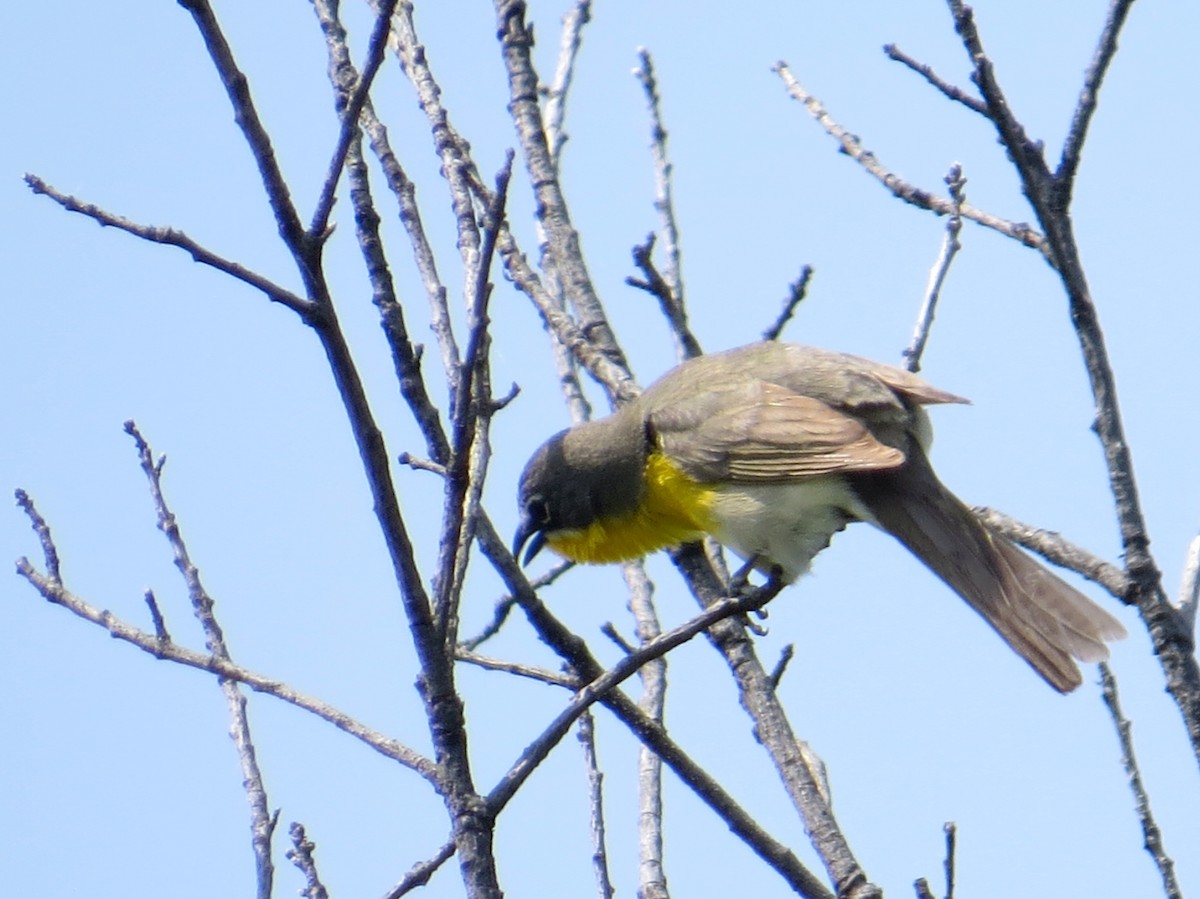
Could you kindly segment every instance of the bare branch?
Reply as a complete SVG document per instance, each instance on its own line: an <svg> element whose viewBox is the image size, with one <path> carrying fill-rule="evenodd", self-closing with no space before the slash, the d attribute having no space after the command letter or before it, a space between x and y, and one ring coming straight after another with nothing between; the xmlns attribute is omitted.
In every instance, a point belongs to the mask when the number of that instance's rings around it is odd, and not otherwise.
<svg viewBox="0 0 1200 899"><path fill-rule="evenodd" d="M390 30L391 17L398 0L382 0L368 45L366 60L356 84L347 84L338 92L335 107L340 117L338 138L325 181L322 187L306 237L306 243L313 244L321 241L327 233L329 219L335 199L336 191L351 143L359 129L359 116L367 100L371 86L384 57Z"/></svg>
<svg viewBox="0 0 1200 899"><path fill-rule="evenodd" d="M305 232L291 198L289 189L280 169L269 136L259 118L250 94L248 81L237 65L208 0L179 0L179 4L191 13L204 41L234 110L235 120L241 129L257 165L282 238L298 261L304 250ZM306 284L313 273L305 270Z"/></svg>
<svg viewBox="0 0 1200 899"><path fill-rule="evenodd" d="M1183 717L1196 760L1200 764L1200 673L1192 634L1168 600L1156 562L1150 553L1148 533L1134 474L1132 457L1120 414L1115 378L1075 237L1069 209L1074 163L1068 162L1062 177L1049 172L1040 143L1030 140L1008 104L980 38L971 9L958 0L947 0L957 31L974 68L972 76L985 101L989 116L1018 172L1025 193L1045 231L1045 255L1059 275L1070 304L1071 315L1092 390L1097 415L1093 424L1103 449L1121 537L1122 550L1131 584L1123 599L1138 608L1164 672L1166 684ZM1101 49L1113 40L1121 19L1110 17ZM1082 136L1091 113L1086 108L1079 114L1076 131ZM1097 83L1103 72L1103 64L1091 76Z"/></svg>
<svg viewBox="0 0 1200 899"><path fill-rule="evenodd" d="M644 280L628 276L625 283L649 293L657 299L664 317L667 321L676 344L677 356L681 359L691 358L702 354L702 348L688 326L685 309L678 300L674 289L657 269L652 260L652 251L657 237L651 232L644 243L634 246L632 253L634 262L645 276Z"/></svg>
<svg viewBox="0 0 1200 899"><path fill-rule="evenodd" d="M577 737L583 751L585 769L588 780L588 797L590 832L592 843L592 864L596 885L596 894L599 899L612 899L615 892L609 875L603 806L603 774L600 770L596 748L593 716L589 709L580 716L577 729Z"/></svg>
<svg viewBox="0 0 1200 899"><path fill-rule="evenodd" d="M15 497L17 504L28 516L35 534L42 548L44 563L49 581L56 584L61 584L60 562L58 553L52 534L46 521L38 511L32 499L25 490L18 488L15 492Z"/></svg>
<svg viewBox="0 0 1200 899"><path fill-rule="evenodd" d="M294 848L287 851L286 856L301 872L305 879L305 888L299 893L306 899L328 899L328 893L318 874L314 857L315 843L308 839L303 825L294 821L289 827L289 834Z"/></svg>
<svg viewBox="0 0 1200 899"><path fill-rule="evenodd" d="M518 604L515 596L509 595L496 602L492 620L477 635L461 642L459 647L468 651L473 650L499 632L511 611ZM555 582L564 573L574 567L575 563L565 560L556 564L544 574L529 582L531 589L536 591Z"/></svg>
<svg viewBox="0 0 1200 899"><path fill-rule="evenodd" d="M419 887L426 885L433 874L450 858L454 855L456 846L455 842L452 838L442 845L435 855L423 862L417 864L407 873L403 879L384 895L384 899L398 899Z"/></svg>
<svg viewBox="0 0 1200 899"><path fill-rule="evenodd" d="M727 619L709 629L707 636L724 658L738 685L742 701L755 723L755 735L767 750L776 769L839 896L866 899L882 896L880 889L871 883L852 851L834 816L822 775L811 762L812 753L796 735L743 626ZM705 607L721 601L725 588L714 579L711 566L699 544L689 544L671 553L672 560L683 573L699 603Z"/></svg>
<svg viewBox="0 0 1200 899"><path fill-rule="evenodd" d="M965 201L965 181L960 163L953 163L945 180L957 211L948 218L944 237L938 257L931 271L925 294L920 309L914 333L909 345L903 352L908 371L919 372L921 357L931 329L940 293L954 258L962 247L958 237L962 226L960 211Z"/></svg>
<svg viewBox="0 0 1200 899"><path fill-rule="evenodd" d="M667 154L667 134L661 110L661 102L650 54L645 48L638 48L639 63L633 72L643 87L651 120L651 147L654 164L656 192L654 206L659 215L666 264L662 279L667 289L660 298L676 343L676 354L681 361L698 355L702 352L699 343L688 327L683 283L679 233L674 207L672 181L673 166Z"/></svg>
<svg viewBox="0 0 1200 899"><path fill-rule="evenodd" d="M797 82L785 63L779 62L773 67L783 80L791 96L805 105L809 112L839 144L842 151L857 162L899 199L939 215L952 215L955 211L953 203L908 183L880 163L874 153L864 148L858 137L848 131L833 119L818 100L810 94ZM962 216L1046 254L1045 238L1027 224L1008 221L968 205L963 205L960 211Z"/></svg>
<svg viewBox="0 0 1200 899"><path fill-rule="evenodd" d="M1151 811L1149 800L1134 753L1130 721L1124 717L1120 707L1116 681L1107 663L1101 661L1100 666L1103 699L1116 728L1122 752L1122 761L1134 796L1137 814L1144 836L1144 845L1159 871L1165 894L1169 899L1182 899L1182 895L1174 874L1174 863L1164 848L1161 833Z"/></svg>
<svg viewBox="0 0 1200 899"><path fill-rule="evenodd" d="M447 471L442 535L435 586L435 617L442 628L445 644L452 647L457 641L457 611L474 535L490 451L488 430L493 409L488 366L489 320L487 310L492 288L488 280L499 230L504 219L514 154L509 150L504 166L496 179L496 190L484 216L482 248L473 258L477 268L468 272L467 320L468 340L465 356L452 381L450 412L453 429L451 437L451 459Z"/></svg>
<svg viewBox="0 0 1200 899"><path fill-rule="evenodd" d="M562 150L567 138L563 128L567 98L573 78L574 70L582 42L582 30L591 19L591 0L576 0L575 4L563 17L559 53L553 83L546 89L545 116L546 138L556 170L560 166Z"/></svg>
<svg viewBox="0 0 1200 899"><path fill-rule="evenodd" d="M205 248L177 229L143 225L109 212L100 207L59 191L35 175L27 174L24 179L34 193L48 196L69 211L85 215L103 226L112 227L151 242L178 247L189 253L195 261L227 274L261 291L270 300L286 306L307 320L314 307L312 303L264 277Z"/></svg>
<svg viewBox="0 0 1200 899"><path fill-rule="evenodd" d="M762 339L768 341L778 340L787 324L793 316L797 307L804 300L813 272L812 266L805 264L802 268L799 278L789 285L789 293L783 304L780 312L771 326L763 332Z"/></svg>
<svg viewBox="0 0 1200 899"><path fill-rule="evenodd" d="M510 112L518 134L530 180L535 192L537 217L546 235L546 268L554 270L578 319L580 329L596 350L627 371L629 365L616 341L582 255L578 234L573 226L546 138L544 122L538 103L538 79L532 63L533 30L525 24L525 3L521 0L494 0L497 17L497 28L509 82Z"/></svg>
<svg viewBox="0 0 1200 899"><path fill-rule="evenodd" d="M130 625L108 611L97 608L69 591L61 584L38 572L26 558L17 561L17 571L43 598L104 629L114 638L130 644L157 658L208 672L224 679L244 684L255 691L269 695L309 712L359 740L384 756L419 774L440 792L439 775L433 762L397 741L369 728L327 703L297 691L285 684L208 653L191 650L174 643L160 641L157 635Z"/></svg>
<svg viewBox="0 0 1200 899"><path fill-rule="evenodd" d="M252 845L256 859L259 899L271 899L274 871L270 844L276 822L269 809L265 787L250 729L245 696L234 681L222 678L219 683L226 698L231 720L230 735L234 742L242 770L244 788L251 810ZM222 630L216 618L213 600L202 583L198 569L192 561L176 519L166 502L161 483L162 459L156 462L148 444L132 421L126 421L124 430L134 439L142 469L146 476L157 515L157 524L171 546L175 563L184 580L194 613L203 630L207 647L216 659L231 661ZM155 617L156 641L162 643L163 626L160 615ZM156 606L152 604L152 618Z"/></svg>
<svg viewBox="0 0 1200 899"><path fill-rule="evenodd" d="M144 595L144 598L150 613L156 636L161 643L168 643L172 642L162 614L153 591L147 588Z"/></svg>
<svg viewBox="0 0 1200 899"><path fill-rule="evenodd" d="M663 823L662 760L643 743L638 760L639 811L638 816L639 871L639 899L669 899L663 860ZM661 635L661 627L653 601L654 586L647 575L643 562L639 560L623 566L623 575L630 593L629 608L634 617L639 641L643 646ZM665 703L667 660L663 656L646 664L639 672L644 694L638 702L639 707L649 718L662 725Z"/></svg>
<svg viewBox="0 0 1200 899"><path fill-rule="evenodd" d="M946 853L944 861L944 867L946 882L946 888L945 899L954 899L956 880L955 870L956 862L956 838L957 830L955 822L947 822L944 826Z"/></svg>
<svg viewBox="0 0 1200 899"><path fill-rule="evenodd" d="M728 827L802 895L814 899L832 899L832 894L788 849L770 836L728 794L723 788L672 741L663 727L648 717L620 691L614 689L600 700L641 740L651 746L670 768L726 823ZM552 647L581 677L591 679L594 687L605 673L580 640L560 623L537 598L524 581L522 571L486 519L481 523L480 540L484 552L503 578L542 640ZM499 806L512 795L507 777L488 798Z"/></svg>
<svg viewBox="0 0 1200 899"><path fill-rule="evenodd" d="M584 686L578 677L553 671L534 665L498 659L480 654L461 646L456 652L457 660L489 670L507 673L554 686L561 687L574 691Z"/></svg>
<svg viewBox="0 0 1200 899"><path fill-rule="evenodd" d="M1109 66L1117 51L1117 38L1134 0L1112 0L1105 23L1091 63L1086 71L1084 82L1055 176L1066 197L1070 197L1090 123L1097 107L1099 90Z"/></svg>
<svg viewBox="0 0 1200 899"><path fill-rule="evenodd" d="M884 45L883 50L889 58L904 65L923 77L934 87L951 100L962 104L976 113L986 115L986 108L982 101L965 93L962 89L944 80L934 72L931 66L919 62L899 49L896 45L890 43Z"/></svg>
<svg viewBox="0 0 1200 899"><path fill-rule="evenodd" d="M780 656L770 673L769 680L772 689L777 690L780 684L788 666L793 658L795 653L795 644L789 643L784 646L780 653Z"/></svg>

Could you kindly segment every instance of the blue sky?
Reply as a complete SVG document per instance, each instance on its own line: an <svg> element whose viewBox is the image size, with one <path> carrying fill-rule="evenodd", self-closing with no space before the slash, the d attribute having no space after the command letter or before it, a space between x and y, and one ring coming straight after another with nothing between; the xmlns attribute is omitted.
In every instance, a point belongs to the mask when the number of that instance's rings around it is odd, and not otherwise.
<svg viewBox="0 0 1200 899"><path fill-rule="evenodd" d="M0 487L28 489L56 533L70 589L145 627L144 589L154 587L179 641L201 646L122 422L133 417L166 463L166 490L224 624L235 660L328 700L421 750L427 748L408 636L357 458L317 342L289 312L187 258L68 214L24 188L24 172L142 223L177 226L213 249L296 287L247 150L188 13L173 3L67 1L12 9L0 160L0 326L8 337L0 362ZM888 3L598 3L586 34L568 117L563 181L598 289L644 383L671 366L671 342L649 299L624 285L631 247L656 226L646 110L632 70L639 45L653 53L668 126L692 327L708 350L755 340L805 262L817 272L788 338L895 361L906 344L944 222L894 200L835 148L769 70L779 59L896 173L935 190L953 160L964 164L971 203L1015 221L1032 217L988 123L942 98L879 50L890 41L965 86L969 65L941 2ZM898 896L920 875L940 883L943 821L959 823L959 891L974 897L1157 894L1094 676L1070 698L1054 695L941 584L890 539L862 525L839 536L805 580L773 602L762 658L797 646L782 692L797 730L830 767L836 812L870 876ZM246 809L220 691L210 677L155 661L45 603L15 575L0 580L0 706L10 735L0 752L0 839L12 896L246 896L252 880ZM1112 357L1156 557L1172 591L1198 520L1194 257L1196 186L1179 164L1196 142L1191 55L1200 12L1176 0L1134 6L1084 154L1073 218ZM934 411L936 468L961 497L1056 531L1114 562L1120 550L1086 380L1057 279L1035 253L968 224L925 359L924 376L974 403ZM443 842L444 814L426 785L325 726L266 697L252 697L252 719L272 806L307 825L335 896L376 896ZM336 136L321 38L309 3L264 0L216 5L303 214L312 208ZM980 2L976 17L1014 109L1055 160L1105 11L1103 3ZM812 857L712 648L698 640L671 654L668 721L677 738L780 838ZM1153 804L1184 891L1200 889L1200 780L1137 618L1091 589L1132 631L1113 658ZM511 896L591 894L579 749L567 739L505 812L498 828L502 881ZM515 525L514 481L532 448L566 423L539 323L527 300L497 278L492 380L523 391L496 423L487 505L501 527ZM452 117L489 173L514 141L490 3L417 3L417 24ZM787 890L669 775L666 873L676 895L785 895ZM461 675L479 782L486 789L566 701L549 689L466 668ZM342 197L327 267L393 457L422 443L396 392ZM453 297L460 295L452 220L424 121L394 59L387 60L373 97L417 186ZM635 743L603 712L598 716L615 880L625 895L635 894ZM630 632L618 568L575 571L544 597L611 662L618 654L597 631L606 620ZM397 481L428 570L441 488L428 474L397 468ZM424 297L393 216L391 257L416 335L426 334ZM675 625L695 612L666 559L651 560L663 621ZM550 77L564 1L531 3L542 76ZM471 570L463 632L482 625L500 588L481 563ZM556 665L520 620L488 650L499 657ZM38 547L16 508L0 516L0 546L11 560ZM528 184L519 173L509 215L527 253L536 258ZM370 20L347 2L356 57L361 59ZM437 875L427 895L461 896L456 869ZM301 888L279 844L278 896Z"/></svg>

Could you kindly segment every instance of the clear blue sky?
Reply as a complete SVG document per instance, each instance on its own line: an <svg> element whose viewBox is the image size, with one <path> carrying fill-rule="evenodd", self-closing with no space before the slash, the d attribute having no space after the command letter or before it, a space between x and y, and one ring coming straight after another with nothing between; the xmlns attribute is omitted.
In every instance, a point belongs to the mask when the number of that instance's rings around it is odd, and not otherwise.
<svg viewBox="0 0 1200 899"><path fill-rule="evenodd" d="M142 591L153 586L180 642L201 646L122 422L133 417L167 462L165 487L221 616L235 660L326 699L420 749L427 748L407 633L353 445L317 343L289 312L170 249L153 247L65 212L23 187L24 171L139 222L176 226L206 245L295 288L249 155L189 15L174 3L71 1L11 8L0 160L0 327L7 338L0 359L0 488L27 488L56 532L69 588L145 628ZM970 202L1016 221L1032 216L989 126L886 59L879 47L890 41L965 86L968 63L941 2L595 3L569 111L564 183L600 293L645 382L671 365L670 340L646 296L625 286L630 248L656 226L645 104L631 71L638 45L654 54L670 139L690 310L696 334L709 350L752 341L769 322L804 262L817 274L789 338L895 361L905 344L944 223L893 199L836 149L769 70L778 58L895 172L935 190L952 160L965 164ZM797 646L783 689L796 729L829 764L836 812L870 876L898 896L920 875L940 884L943 821L959 822L959 891L964 897L1157 895L1094 675L1070 698L1054 695L942 585L891 540L862 525L838 537L807 579L774 602L761 657ZM0 579L0 847L10 896L179 897L248 895L253 881L246 808L221 694L210 677L153 660L43 602L15 574ZM1155 552L1171 590L1200 517L1193 266L1197 185L1178 164L1197 142L1191 57L1200 17L1192 3L1137 4L1101 99L1077 188L1075 224L1113 359ZM1054 530L1114 561L1119 547L1084 374L1059 285L1037 254L969 225L925 359L924 375L975 404L935 411L935 465L960 496ZM272 806L309 827L327 883L336 896L377 896L445 839L444 814L426 785L328 727L266 697L252 697L252 720ZM309 3L263 0L216 4L301 209L310 211L335 138L322 41ZM1055 160L1105 11L1103 3L978 2L977 18L1013 107ZM668 721L678 739L780 838L812 857L714 651L700 640L671 654ZM1088 587L1131 629L1113 657L1153 804L1185 893L1200 890L1200 777L1136 617ZM500 819L501 879L510 896L591 896L579 750L567 739ZM418 2L417 23L453 118L488 172L514 143L490 3ZM530 450L565 422L536 315L503 280L494 295L494 383L524 390L497 422L487 502L501 527L514 525L513 484ZM677 896L786 896L786 889L668 774L667 877ZM561 693L466 668L461 674L479 781L485 790L564 703ZM342 197L328 270L394 456L422 445L393 384ZM459 288L451 217L424 122L394 60L388 59L374 97L415 180L453 294ZM600 712L614 876L622 895L635 895L635 742ZM630 632L618 569L577 571L545 596L610 661L617 656L597 630L607 620ZM397 470L404 505L423 540L441 492L429 474ZM393 219L391 255L417 336L425 335L424 297ZM695 610L665 558L651 562L664 622L675 625ZM564 1L532 3L542 76L550 77ZM500 588L479 564L470 579L463 632L479 628ZM502 657L556 665L520 620L489 651ZM37 556L35 540L16 508L0 516L0 557ZM514 184L511 218L531 259L537 257L524 174ZM301 888L279 842L277 896ZM461 896L457 870L445 868L426 895ZM354 2L345 4L361 59L368 21ZM427 567L437 549L430 538L417 547Z"/></svg>

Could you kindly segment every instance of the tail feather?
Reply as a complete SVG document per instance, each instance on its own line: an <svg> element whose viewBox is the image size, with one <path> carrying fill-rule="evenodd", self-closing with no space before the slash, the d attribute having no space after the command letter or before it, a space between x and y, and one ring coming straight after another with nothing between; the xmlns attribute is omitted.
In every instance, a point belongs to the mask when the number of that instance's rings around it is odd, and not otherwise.
<svg viewBox="0 0 1200 899"><path fill-rule="evenodd" d="M859 493L880 526L896 537L966 601L1054 688L1066 694L1083 681L1075 661L1096 662L1109 657L1105 642L1125 637L1125 629L1115 618L1001 536L985 528L970 510L939 482L920 449L912 447L907 464L897 471L862 476Z"/></svg>

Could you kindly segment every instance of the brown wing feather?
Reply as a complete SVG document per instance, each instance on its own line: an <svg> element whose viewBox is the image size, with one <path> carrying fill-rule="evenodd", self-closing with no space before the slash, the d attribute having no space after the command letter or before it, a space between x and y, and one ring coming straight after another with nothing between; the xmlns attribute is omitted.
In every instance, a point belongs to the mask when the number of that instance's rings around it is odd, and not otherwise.
<svg viewBox="0 0 1200 899"><path fill-rule="evenodd" d="M702 394L687 402L654 412L649 421L664 451L692 477L704 482L723 481L758 483L801 480L836 473L894 468L904 463L904 452L879 442L862 422L810 397L798 395L779 385L758 381L730 390Z"/></svg>

